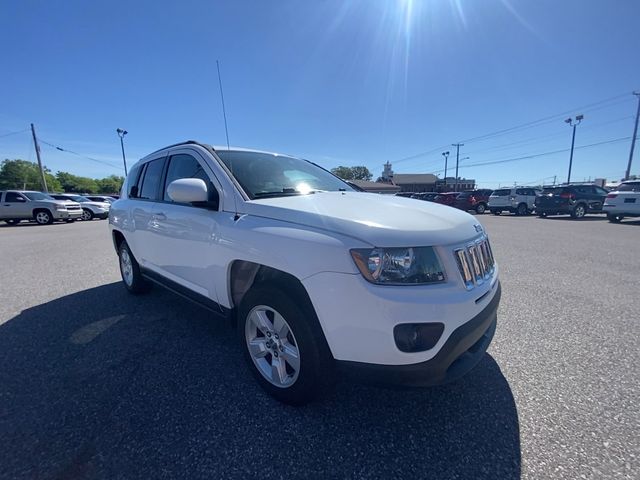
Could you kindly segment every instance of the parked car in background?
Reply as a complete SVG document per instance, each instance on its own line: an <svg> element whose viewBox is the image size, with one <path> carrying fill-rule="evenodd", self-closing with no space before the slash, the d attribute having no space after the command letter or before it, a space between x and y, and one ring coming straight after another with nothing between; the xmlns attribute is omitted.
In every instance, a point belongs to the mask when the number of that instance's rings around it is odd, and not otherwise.
<svg viewBox="0 0 640 480"><path fill-rule="evenodd" d="M410 198L411 197L416 193L414 192L397 192L399 193L395 193L395 196Z"/></svg>
<svg viewBox="0 0 640 480"><path fill-rule="evenodd" d="M513 213L520 216L529 215L535 208L534 204L537 194L541 191L530 187L514 187L512 188L502 188L493 191L489 198L488 205L490 211L495 215L499 215L505 211Z"/></svg>
<svg viewBox="0 0 640 480"><path fill-rule="evenodd" d="M433 202L435 199L439 194L435 192L423 192L421 193L417 193L412 195L411 198L419 199L420 200L429 201Z"/></svg>
<svg viewBox="0 0 640 480"><path fill-rule="evenodd" d="M121 199L113 204L109 219L110 234L118 255L123 284L132 294L147 291L150 280L182 294L236 324L238 340L248 367L260 385L278 400L293 404L304 404L327 390L334 370L349 374L359 380L413 386L427 386L454 380L468 373L484 356L495 331L501 290L499 275L486 232L471 214L427 202L354 191L348 184L310 162L293 157L249 150L219 150L193 141L164 148L140 160L129 170Z"/></svg>
<svg viewBox="0 0 640 480"><path fill-rule="evenodd" d="M114 202L116 199L110 196L105 196L87 195L83 195L84 197L93 202L105 202L110 204Z"/></svg>
<svg viewBox="0 0 640 480"><path fill-rule="evenodd" d="M444 193L441 193L436 196L433 201L440 204L453 207L455 203L456 199L460 194L462 192L448 192Z"/></svg>
<svg viewBox="0 0 640 480"><path fill-rule="evenodd" d="M77 203L82 207L82 220L88 221L94 218L104 219L108 218L111 203L105 202L92 201L83 196L74 194L51 194L52 197L59 200Z"/></svg>
<svg viewBox="0 0 640 480"><path fill-rule="evenodd" d="M477 189L475 190L465 191L460 193L456 199L454 206L459 209L467 211L472 210L479 214L483 214L488 208L488 204L489 198L493 191L489 189Z"/></svg>
<svg viewBox="0 0 640 480"><path fill-rule="evenodd" d="M624 217L640 217L640 180L624 181L613 191L608 193L603 206L603 210L606 214L610 222L617 223L621 221Z"/></svg>
<svg viewBox="0 0 640 480"><path fill-rule="evenodd" d="M545 217L549 215L569 215L573 218L578 219L583 217L588 213L602 213L605 199L608 193L605 189L595 185L563 185L565 186L549 187L545 188L541 194L537 197L535 204L536 212L539 217Z"/></svg>
<svg viewBox="0 0 640 480"><path fill-rule="evenodd" d="M68 202L56 200L47 194L41 192L33 191L7 190L0 193L0 219L5 221L8 225L16 225L23 220L34 220L39 224L50 224L57 220L64 220L68 222L72 222L81 217L83 211L77 202Z"/></svg>

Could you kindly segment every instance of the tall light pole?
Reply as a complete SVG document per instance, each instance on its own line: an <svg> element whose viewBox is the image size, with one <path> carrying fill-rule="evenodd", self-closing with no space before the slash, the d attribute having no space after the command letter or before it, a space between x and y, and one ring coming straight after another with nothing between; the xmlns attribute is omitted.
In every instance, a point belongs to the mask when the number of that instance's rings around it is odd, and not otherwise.
<svg viewBox="0 0 640 480"><path fill-rule="evenodd" d="M637 138L638 125L640 114L640 92L633 92L634 95L638 97L638 106L636 114L634 129L632 139L629 157L628 164L625 174L625 180L628 180L630 176L631 167L634 151L636 136Z"/></svg>
<svg viewBox="0 0 640 480"><path fill-rule="evenodd" d="M127 171L127 167L125 154L123 141L124 137L128 132L127 131L123 129L117 128L116 132L120 138L121 147L124 166L125 173L125 177L126 177L128 173Z"/></svg>
<svg viewBox="0 0 640 480"><path fill-rule="evenodd" d="M572 162L574 149L576 128L581 122L583 120L584 116L581 114L575 117L575 120L571 118L566 119L565 122L566 123L573 128L572 135L572 140L570 154L569 167L568 171L567 184L570 184L572 166Z"/></svg>
<svg viewBox="0 0 640 480"><path fill-rule="evenodd" d="M442 154L445 158L444 177L444 186L446 192L446 187L447 183L446 179L447 177L448 157L450 153L449 151L447 151L442 153Z"/></svg>
<svg viewBox="0 0 640 480"><path fill-rule="evenodd" d="M459 157L459 153L460 147L464 145L465 144L459 143L455 144L452 144L452 146L455 146L457 150L456 151L456 167L455 182L455 186L454 191L457 192L458 188L458 177Z"/></svg>

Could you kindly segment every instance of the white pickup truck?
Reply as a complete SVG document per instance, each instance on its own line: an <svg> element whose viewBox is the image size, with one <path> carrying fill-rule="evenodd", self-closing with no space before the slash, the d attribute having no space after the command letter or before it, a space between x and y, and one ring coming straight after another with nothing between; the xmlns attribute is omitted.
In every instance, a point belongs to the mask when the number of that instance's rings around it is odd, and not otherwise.
<svg viewBox="0 0 640 480"><path fill-rule="evenodd" d="M473 216L454 208L411 199L359 192L312 162L284 155L241 149L220 149L192 141L161 149L140 160L129 172L120 199L112 204L108 220L125 287L134 294L146 291L150 282L158 283L236 322L239 341L250 369L261 386L280 401L301 405L325 391L337 371L372 383L424 386L455 380L470 371L484 355L495 332L500 294L498 271L486 232Z"/></svg>
<svg viewBox="0 0 640 480"><path fill-rule="evenodd" d="M66 202L57 200L45 193L33 191L8 190L0 192L0 219L10 225L16 225L23 220L34 220L40 224L48 224L52 223L56 220L62 220L72 222L82 217L82 210L80 206L77 202Z"/></svg>

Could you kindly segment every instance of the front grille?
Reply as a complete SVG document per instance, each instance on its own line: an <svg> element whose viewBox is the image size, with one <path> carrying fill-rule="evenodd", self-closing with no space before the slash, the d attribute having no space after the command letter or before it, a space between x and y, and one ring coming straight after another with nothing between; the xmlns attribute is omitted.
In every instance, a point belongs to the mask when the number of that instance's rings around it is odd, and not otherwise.
<svg viewBox="0 0 640 480"><path fill-rule="evenodd" d="M491 248L487 236L483 237L461 248L455 250L454 253L466 290L470 290L490 279L495 269L495 263Z"/></svg>

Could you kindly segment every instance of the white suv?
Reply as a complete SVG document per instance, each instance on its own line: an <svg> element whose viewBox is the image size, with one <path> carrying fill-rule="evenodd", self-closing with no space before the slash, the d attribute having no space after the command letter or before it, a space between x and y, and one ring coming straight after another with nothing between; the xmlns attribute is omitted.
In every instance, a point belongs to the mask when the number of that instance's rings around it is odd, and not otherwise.
<svg viewBox="0 0 640 480"><path fill-rule="evenodd" d="M218 316L234 319L247 363L261 386L277 399L290 404L303 404L324 391L337 370L371 382L423 386L459 379L480 361L492 338L496 327L500 288L498 272L486 233L470 214L438 204L356 191L346 183L311 162L283 155L240 149L217 149L193 141L162 148L138 162L130 171L119 199L111 205L109 224L125 287L134 294L146 291L151 280L206 306Z"/></svg>
<svg viewBox="0 0 640 480"><path fill-rule="evenodd" d="M505 188L494 190L489 198L488 207L491 212L495 215L500 215L504 210L522 216L530 214L534 209L536 196L540 194L541 190L528 187L515 187L513 188Z"/></svg>
<svg viewBox="0 0 640 480"><path fill-rule="evenodd" d="M108 217L110 207L110 203L103 201L94 201L84 196L75 194L51 194L52 197L59 200L74 202L80 204L82 208L82 214L81 219L87 221L93 220L94 218L105 219Z"/></svg>

